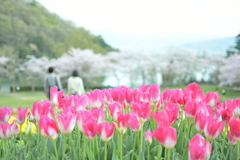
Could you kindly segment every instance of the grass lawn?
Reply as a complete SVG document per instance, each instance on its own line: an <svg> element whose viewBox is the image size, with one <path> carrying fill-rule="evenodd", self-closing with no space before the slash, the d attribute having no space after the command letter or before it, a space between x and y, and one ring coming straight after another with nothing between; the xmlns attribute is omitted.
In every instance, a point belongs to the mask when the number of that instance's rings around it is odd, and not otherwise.
<svg viewBox="0 0 240 160"><path fill-rule="evenodd" d="M1 93L0 94L0 107L5 106L3 107L8 107L17 108L17 107L26 108L24 107L32 108L34 101L40 101L47 98L44 93L45 92L30 92L32 91L27 92L23 91L25 92L17 91L19 92L5 94Z"/></svg>
<svg viewBox="0 0 240 160"><path fill-rule="evenodd" d="M30 92L23 92L19 91L14 93L4 94L0 93L0 107L4 106L5 107L10 107L15 108L19 107L26 108L24 107L32 108L32 104L36 101L46 100L47 98L44 92L34 92L28 91ZM223 101L227 100L228 99L233 99L240 98L240 92L231 91L233 90L230 88L225 88L226 90L226 95L221 95L221 90L223 89L219 87L218 89L221 96L220 95L220 100ZM214 92L217 86L218 85L211 85L204 84L200 85L205 94L208 91ZM171 89L176 88L184 88L187 86L170 86L172 87L167 87ZM165 86L161 86L161 94L166 88Z"/></svg>

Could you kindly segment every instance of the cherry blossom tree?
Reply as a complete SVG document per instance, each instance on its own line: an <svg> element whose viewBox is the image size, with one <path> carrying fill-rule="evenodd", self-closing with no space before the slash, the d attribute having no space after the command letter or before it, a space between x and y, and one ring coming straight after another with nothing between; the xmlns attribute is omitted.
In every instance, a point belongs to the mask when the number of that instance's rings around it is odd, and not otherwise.
<svg viewBox="0 0 240 160"><path fill-rule="evenodd" d="M240 55L238 54L234 54L224 60L224 64L221 68L220 66L220 73L218 77L220 81L219 85L221 86L226 85L237 85L239 88L240 84L240 64L239 66L240 59Z"/></svg>

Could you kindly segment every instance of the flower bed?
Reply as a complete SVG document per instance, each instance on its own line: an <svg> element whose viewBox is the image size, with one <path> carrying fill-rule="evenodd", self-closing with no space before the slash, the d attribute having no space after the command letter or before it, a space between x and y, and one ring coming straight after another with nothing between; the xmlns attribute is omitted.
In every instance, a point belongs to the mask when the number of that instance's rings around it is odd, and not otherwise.
<svg viewBox="0 0 240 160"><path fill-rule="evenodd" d="M133 160L137 159L142 160L146 159L150 160L157 159L189 160L224 159L240 159L240 122L239 118L240 112L240 99L228 100L224 102L219 101L220 95L215 92L207 92L205 96L199 85L195 83L191 83L184 89L167 89L160 95L160 86L155 84L147 85L143 85L137 89L128 88L124 86L114 88L99 90L97 89L83 95L72 95L63 97L63 91L58 91L56 87L51 87L51 101L45 100L34 102L31 110L18 108L18 113L15 118L12 114L12 109L7 107L0 108L0 142L3 147L0 151L0 156L4 159L47 159L51 160L60 159L83 159L96 160L108 159Z"/></svg>

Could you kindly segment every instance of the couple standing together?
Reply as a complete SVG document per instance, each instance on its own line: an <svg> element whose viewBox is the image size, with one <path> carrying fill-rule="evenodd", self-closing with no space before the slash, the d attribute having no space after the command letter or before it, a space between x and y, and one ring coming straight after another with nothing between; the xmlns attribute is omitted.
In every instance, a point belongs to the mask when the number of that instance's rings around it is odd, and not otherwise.
<svg viewBox="0 0 240 160"><path fill-rule="evenodd" d="M80 78L78 73L77 70L74 70L72 73L72 77L71 75L68 79L67 88L69 94L78 95L84 94L85 92L82 79ZM54 72L54 68L53 67L49 67L48 70L49 74L45 76L44 83L44 90L47 95L48 99L50 99L50 87L57 86L59 91L63 89L62 86L59 76Z"/></svg>

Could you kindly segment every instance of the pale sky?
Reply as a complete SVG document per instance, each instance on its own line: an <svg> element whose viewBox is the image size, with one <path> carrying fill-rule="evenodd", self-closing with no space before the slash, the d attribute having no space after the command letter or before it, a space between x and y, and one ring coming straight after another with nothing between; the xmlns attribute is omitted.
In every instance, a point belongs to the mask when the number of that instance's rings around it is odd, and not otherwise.
<svg viewBox="0 0 240 160"><path fill-rule="evenodd" d="M167 31L181 32L186 33L193 33L209 35L230 36L235 36L240 33L240 0L37 0L51 12L55 13L64 19L73 21L78 26L84 27L88 30L106 30L121 33L127 33L131 32L140 33L151 33L149 34L159 33Z"/></svg>

